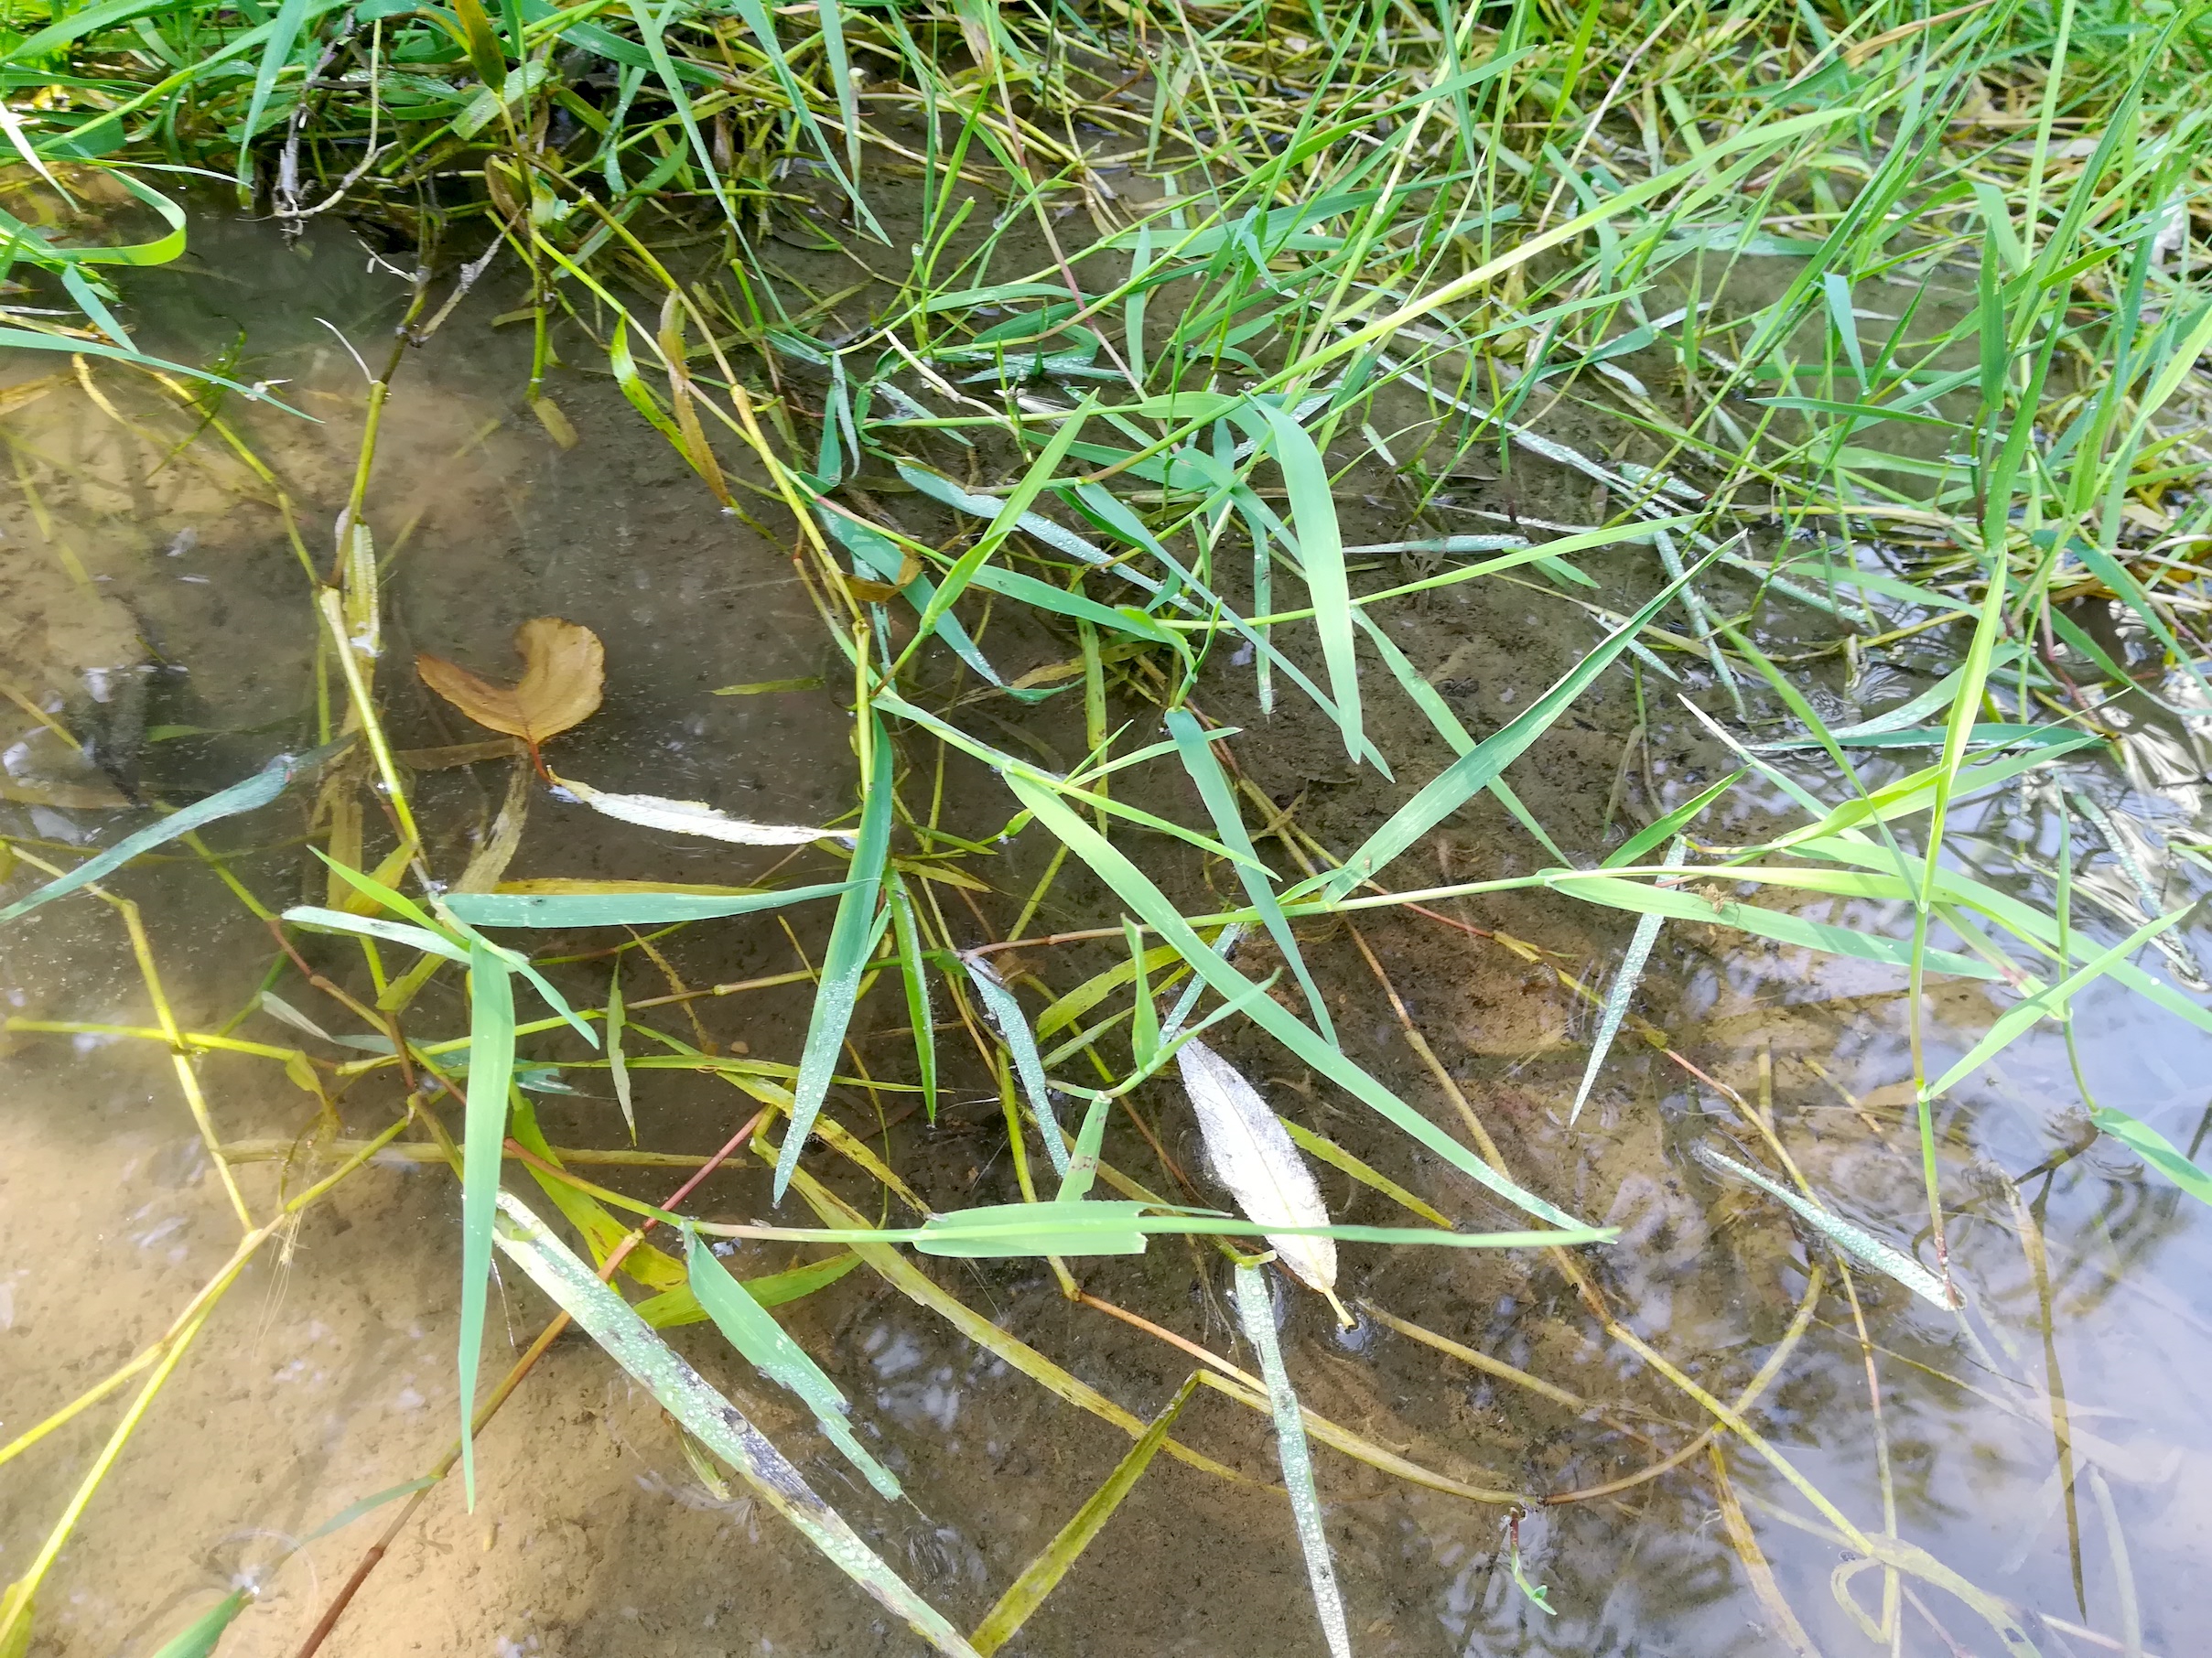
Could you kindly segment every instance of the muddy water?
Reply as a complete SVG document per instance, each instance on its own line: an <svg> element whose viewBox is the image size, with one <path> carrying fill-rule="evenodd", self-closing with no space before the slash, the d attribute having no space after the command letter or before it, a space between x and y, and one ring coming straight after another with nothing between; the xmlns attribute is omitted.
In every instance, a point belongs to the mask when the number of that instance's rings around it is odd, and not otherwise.
<svg viewBox="0 0 2212 1658"><path fill-rule="evenodd" d="M2193 1399L2212 1332L2212 1217L2108 1140L2088 1148L2063 1042L2041 1034L1984 1071L1937 1123L1962 1319L1859 1272L1866 1344L1834 1282L1751 1416L1759 1431L1859 1527L1894 1532L2024 1616L2042 1653L2117 1651L2134 1607L2150 1652L2193 1651L2212 1440ZM1775 1470L1732 1441L1725 1466L1764 1566L1751 1568L1706 1457L1632 1484L1704 1426L1699 1408L1602 1329L1543 1258L1345 1248L1345 1293L1577 1394L1581 1410L1463 1367L1370 1318L1342 1333L1311 1297L1281 1292L1288 1362L1308 1407L1456 1482L1528 1497L1519 1548L1554 1617L1513 1587L1501 1511L1317 1452L1329 1529L1361 1653L1732 1654L1790 1651L1780 1600L1820 1653L1879 1652L1880 1574L1830 1580L1847 1553ZM516 621L559 613L607 641L607 706L559 746L556 764L605 788L705 798L747 817L821 822L849 805L847 720L832 688L718 697L719 686L820 675L828 658L786 555L723 512L603 381L562 373L553 385L582 443L562 451L517 398L528 351L486 298L407 361L388 413L368 512L389 564L385 678L396 743L415 752L473 739L404 670L419 648L499 675ZM230 1294L98 1494L41 1594L35 1653L145 1653L242 1578L262 1591L221 1651L290 1653L395 1507L302 1543L328 1520L432 1466L450 1436L458 1200L442 1167L395 1155L347 1182ZM315 718L308 578L250 474L145 392L95 372L112 414L71 378L6 414L0 600L10 682L92 742L88 759L11 711L3 813L27 848L105 843L145 819L124 793L182 802L301 741ZM1524 1180L1624 1234L1591 1268L1632 1333L1701 1384L1732 1398L1790 1329L1818 1255L1765 1200L1716 1183L1685 1151L1737 1107L1656 1048L1625 1040L1580 1123L1564 1125L1591 1032L1566 985L1617 959L1628 931L1614 914L1518 896L1316 931L1309 947L1348 1051L1455 1132L1457 1115L1393 1014L1387 985ZM477 1508L440 1488L373 1576L325 1650L340 1654L863 1654L919 1649L769 1512L703 1486L659 1409L583 1340L559 1342L481 1437ZM153 1340L230 1253L234 1226L160 1045L124 1035L27 1031L23 1021L146 1027L153 1016L117 919L79 897L17 924L0 968L12 1015L0 1176L0 1437L28 1427ZM1041 1390L862 1269L782 1313L856 1402L856 1420L914 1501L875 1500L795 1413L695 1327L671 1338L785 1447L873 1545L957 1622L970 1626L1114 1466L1128 1440ZM1765 1116L1815 1188L1842 1211L1908 1246L1924 1212L1898 975L1681 924L1664 931L1638 1007L1689 1063ZM1249 1478L1235 1483L1162 1458L1009 1650L1045 1656L1321 1652L1264 1423L1202 1393L1177 1436ZM241 378L274 380L316 423L229 408L286 483L318 561L352 471L362 380L341 337L380 362L403 290L336 233L292 248L216 222L196 237L201 269L140 277L148 340L195 361L243 336ZM1725 757L1653 691L1650 747L1615 788L1634 699L1609 681L1513 772L1531 808L1570 848L1588 848L1710 781ZM1390 616L1393 636L1479 733L1503 722L1591 645L1592 623L1540 588L1458 587ZM1414 717L1375 698L1397 792L1343 769L1336 737L1287 700L1269 719L1230 669L1204 688L1257 782L1340 852L1449 758ZM1066 1299L1039 1264L933 1264L937 1282L1134 1413L1149 1416L1188 1373L1174 1350ZM114 884L141 905L180 1025L212 1030L253 998L275 946L210 873L176 850ZM2191 1147L2212 1104L2207 1044L2178 1021L2104 985L2080 1002L2083 1071L2099 1094ZM831 1108L940 1208L1018 1195L987 1082L962 1074L935 1127L840 1092ZM536 791L511 875L756 879L778 856L621 831ZM1224 1040L1284 1113L1345 1145L1463 1225L1510 1217L1256 1038ZM216 1052L199 1070L221 1138L305 1149L239 1169L257 1207L313 1166L319 1110L266 1061ZM631 998L784 974L820 953L822 918L793 913L794 935L760 921L690 930L626 970ZM1143 1258L1084 1264L1087 1291L1227 1353L1220 1260L1163 1239ZM0 1470L0 1580L20 1573L116 1420L111 1401ZM2131 821L2201 829L2200 754L2147 729L2122 770L2084 761L2066 779ZM662 1029L711 1050L795 1058L806 1005L802 985L662 1008ZM2047 788L1980 802L1958 826L1960 856L2031 898L2058 842ZM209 837L264 903L318 899L305 796ZM663 1070L640 1083L641 1143L674 1154L711 1152L752 1108L714 1078ZM1404 886L1525 873L1548 858L1486 802L1394 871ZM440 868L458 867L507 791L507 761L421 771L416 793ZM1173 1168L1118 1122L1107 1155L1160 1190L1201 1166L1186 1108L1159 1087L1138 1097ZM1911 1580L1896 1651L1997 1653L1989 1626L1956 1595ZM535 1101L556 1145L626 1145L602 1071ZM1948 1064L2003 1005L1972 984L1932 994L1931 1062ZM1030 835L1004 848L974 921L1005 930L1050 856ZM512 1276L494 1297L488 1369L535 1335L548 1309ZM1929 683L1909 656L1818 693L1871 714ZM951 772L952 825L987 837L1009 809L987 776ZM1517 511L1570 520L1588 484L1521 462ZM374 1074L339 1101L341 1136L389 1122L398 1085ZM1045 755L1080 750L1081 720L1054 705L1006 716ZM1112 959L1076 946L1023 953L1019 966L1064 990ZM695 1200L728 1219L767 1213L764 1177L735 1169ZM897 1078L902 1009L866 1004L858 1051ZM1001 620L988 643L1009 676L1068 649ZM1207 871L1141 842L1149 867L1186 910L1205 903ZM1401 1221L1373 1191L1331 1173L1323 1191L1343 1220ZM1033 930L1095 922L1101 896L1067 878ZM434 987L411 1017L417 1033L464 1028L457 998ZM1653 577L1626 554L1594 565L1615 605ZM1344 503L1387 540L1393 497L1380 479ZM615 1168L607 1182L657 1200L683 1171ZM554 969L577 996L602 993L603 958ZM811 1252L754 1245L731 1263L752 1276ZM256 1013L235 1034L280 1046L313 1040ZM808 1167L872 1211L867 1186L826 1157ZM1906 919L1861 910L1837 919L1899 934ZM582 1058L547 1037L526 1058Z"/></svg>

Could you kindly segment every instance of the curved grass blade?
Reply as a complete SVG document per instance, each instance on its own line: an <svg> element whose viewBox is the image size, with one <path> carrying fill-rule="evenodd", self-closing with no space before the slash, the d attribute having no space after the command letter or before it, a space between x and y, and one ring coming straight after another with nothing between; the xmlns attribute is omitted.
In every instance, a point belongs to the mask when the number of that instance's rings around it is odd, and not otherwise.
<svg viewBox="0 0 2212 1658"><path fill-rule="evenodd" d="M1300 1404L1288 1377L1276 1335L1271 1297L1261 1269L1240 1264L1235 1268L1235 1299L1241 1324L1258 1358L1277 1435L1279 1459L1308 1572L1316 1614L1333 1658L1352 1658L1343 1604L1327 1544Z"/></svg>
<svg viewBox="0 0 2212 1658"><path fill-rule="evenodd" d="M1268 996L1250 999L1247 1015L1298 1057L1469 1177L1528 1214L1562 1228L1581 1230L1581 1223L1496 1170L1408 1105ZM1005 783L1049 831L1069 846L1145 924L1176 947L1192 968L1226 1000L1251 995L1254 983L1214 952L1147 876L1050 791L1010 773L1000 773Z"/></svg>
<svg viewBox="0 0 2212 1658"><path fill-rule="evenodd" d="M214 822L254 810L274 801L294 779L338 752L351 737L300 755L278 755L255 775L165 817L0 910L0 923L11 921L58 898L93 883L147 852Z"/></svg>
<svg viewBox="0 0 2212 1658"><path fill-rule="evenodd" d="M1112 1516L1166 1439L1176 1419L1199 1385L1200 1377L1193 1373L1150 1423L1113 1471L1048 1545L1029 1564L975 1630L970 1643L987 1658L1010 1640L1062 1579Z"/></svg>
<svg viewBox="0 0 2212 1658"><path fill-rule="evenodd" d="M1570 1127L1576 1122L1628 1010L1665 918L1656 910L1640 916L1604 1006L1597 1035L1570 1114ZM1687 851L1687 841L1678 837L1666 856L1665 864L1669 869L1681 867Z"/></svg>
<svg viewBox="0 0 2212 1658"><path fill-rule="evenodd" d="M859 982L875 937L875 918L888 850L893 781L892 750L886 731L871 711L867 714L869 771L864 781L861 825L850 867L850 881L840 900L825 955L798 1072L793 1084L790 1125L773 1177L773 1200L780 1202L823 1103L858 996Z"/></svg>
<svg viewBox="0 0 2212 1658"><path fill-rule="evenodd" d="M960 957L993 1025L1009 1050L1056 1173L1064 1179L1069 1170L1069 1151L1056 1119L1035 1040L1020 1004L986 959L978 955L964 954Z"/></svg>
<svg viewBox="0 0 2212 1658"><path fill-rule="evenodd" d="M704 1380L540 1222L528 1208L508 1194L499 1204L505 1221L498 1239L501 1248L685 1429L735 1470L756 1494L788 1520L835 1565L937 1651L957 1658L977 1658L967 1641L867 1545L841 1516L809 1488L797 1469L718 1392Z"/></svg>
<svg viewBox="0 0 2212 1658"><path fill-rule="evenodd" d="M316 906L296 906L282 912L282 920L320 930L351 933L401 944L465 965L470 963L469 952L448 938L444 932L375 917L364 917Z"/></svg>
<svg viewBox="0 0 2212 1658"><path fill-rule="evenodd" d="M1940 1281L1909 1255L1873 1236L1824 1207L1700 1142L1692 1153L1710 1168L1751 1183L1793 1211L1836 1246L1946 1311L1952 1310L1952 1300Z"/></svg>
<svg viewBox="0 0 2212 1658"><path fill-rule="evenodd" d="M824 1433L879 1495L895 1500L903 1495L899 1480L861 1445L844 1419L851 1407L836 1384L761 1304L728 1271L694 1230L686 1229L686 1268L696 1299L726 1339L768 1379L797 1395L812 1412Z"/></svg>
<svg viewBox="0 0 2212 1658"><path fill-rule="evenodd" d="M1174 708L1166 714L1166 724L1185 769L1192 780L1224 844L1246 860L1234 866L1246 894L1301 986L1320 1034L1332 1042L1337 1039L1323 999L1311 974L1244 824L1237 803L1203 728L1187 709Z"/></svg>
<svg viewBox="0 0 2212 1658"><path fill-rule="evenodd" d="M459 1398L461 1424L461 1462L466 1506L472 1512L475 1496L472 1427L501 1170L515 1057L514 1009L512 983L506 964L486 944L474 943L469 955L471 1014L463 1145L462 1274L459 1343Z"/></svg>

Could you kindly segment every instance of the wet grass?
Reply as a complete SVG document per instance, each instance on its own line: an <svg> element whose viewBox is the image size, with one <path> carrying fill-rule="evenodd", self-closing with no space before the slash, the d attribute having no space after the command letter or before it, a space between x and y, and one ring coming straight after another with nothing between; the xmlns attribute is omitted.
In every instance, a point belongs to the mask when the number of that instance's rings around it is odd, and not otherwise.
<svg viewBox="0 0 2212 1658"><path fill-rule="evenodd" d="M1971 1287L1953 1270L1940 1144L1952 1095L2009 1045L2071 1011L2100 980L2212 1031L2185 932L2207 847L2067 798L2055 780L2140 770L2208 707L2205 9L1984 1L1935 15L1901 5L1102 6L107 1L10 16L5 198L13 307L0 342L94 366L260 470L311 588L317 727L298 753L72 866L26 838L29 874L1 921L53 899L123 919L155 1027L243 1233L236 1254L156 1343L0 1451L0 1463L119 1394L130 1401L0 1614L0 1654L38 1628L38 1588L211 1308L257 1254L374 1151L450 1159L462 1195L464 1416L480 1424L573 1318L717 1457L938 1651L991 1651L1013 1638L1159 1452L1220 1468L1169 1435L1192 1387L1227 1394L1272 1424L1323 1633L1350 1651L1306 1454L1307 1438L1513 1515L1512 1578L1543 1613L1547 1593L1523 1570L1518 1517L1592 1492L1482 1491L1300 1408L1253 1270L1256 1237L1315 1234L1230 1180L1246 1218L1194 1212L1107 1130L1194 1033L1244 1023L1494 1200L1505 1226L1467 1233L1355 1153L1296 1125L1251 1155L1329 1162L1402 1211L1405 1225L1325 1227L1337 1240L1546 1249L1590 1318L1675 1394L1699 1428L1647 1470L1707 1482L1775 1639L1813 1651L1753 1530L1753 1513L1828 1538L1882 1583L1879 1610L1845 1602L1885 1643L1940 1588L2015 1653L2038 1651L2027 1618L1900 1534L1884 1448L1883 1521L1854 1520L1762 1431L1753 1416L1816 1312L1866 1336L1854 1270L1889 1276L1980 1348ZM579 441L559 399L563 375L609 377L734 517L791 550L852 715L848 819L792 828L703 820L688 802L572 792L619 819L728 841L798 843L834 878L701 893L695 886L556 881L502 886L534 783L519 755L514 828L462 867L425 834L387 734L380 645L379 425L399 367L481 284L532 333L527 401L553 440ZM1605 1294L1589 1246L1602 1235L1509 1161L1356 930L1374 915L1535 892L1635 917L1603 989L1556 970L1590 1007L1589 1062L1561 1114L1602 1095L1613 1045L1652 1042L1729 1114L1710 1166L1785 1202L1817 1239L1784 1338L1732 1398L1695 1380ZM845 1444L844 1400L762 1308L831 1281L858 1260L1041 1385L1130 1436L1133 1448L978 1628L971 1644L654 1330L708 1319ZM123 272L188 250L185 189L208 173L291 227L340 214L412 297L394 340L364 361L367 425L349 501L317 527L260 464L238 421L241 400L282 400L233 361L167 362L134 341ZM1925 1212L1883 1214L1876 1237L1815 1190L1770 1109L1714 1080L1636 1015L1639 981L1667 926L1698 926L1874 965L1903 987ZM623 953L674 929L825 906L804 1040L777 1057L736 1058L671 1035L616 970L605 1006L571 1006L525 928ZM166 848L204 860L281 942L266 990L372 1050L351 1060L179 1028L137 909L106 883ZM1070 1298L1170 1342L1200 1363L1149 1426L967 1306L907 1253L1045 1259ZM658 1069L722 1077L758 1109L661 1204L584 1172L620 1149L555 1149L538 1134L516 1077L605 1066L649 1159ZM1548 688L1480 736L1388 628L1465 584L1580 612L1594 643ZM218 1049L282 1066L325 1101L386 1088L389 1125L277 1208L251 1200L195 1077ZM836 1090L934 1115L951 1078L996 1090L1024 1202L935 1212L822 1108ZM1086 1290L1090 1258L1143 1250L1150 1234L1220 1235L1252 1370ZM1529 808L1513 770L1601 684L1633 682L1641 711L1597 837ZM1256 782L1231 720L1280 716L1336 748L1379 804L1352 844L1330 845ZM197 837L291 788L318 790L329 901L277 913ZM1544 856L1536 872L1430 885L1419 869L1438 830L1495 801ZM484 1286L496 1250L562 1310L480 1401ZM2066 824L2049 904L1993 856L1969 807L2012 790ZM758 1158L821 1224L716 1226L683 1205L728 1159ZM1396 1018L1437 1086L1415 1100L1376 1076L1332 1023L1356 1002ZM1650 738L1677 704L1732 756L1729 776L1694 791L1650 783ZM2075 1067L2092 1128L2202 1199L2212 1180L2153 1128L2099 1099ZM708 1237L781 1238L834 1248L805 1283L730 1278ZM904 998L912 1058L893 1076L862 1061L850 1026L865 997ZM802 1162L822 1147L915 1215L875 1225ZM1928 1025L1937 980L1990 985L1995 1012L1964 1044ZM1872 669L1909 663L1934 683L1872 717L1851 710ZM1312 941L1347 930L1376 971L1374 988L1329 984ZM466 1035L409 1018L426 985L466 977ZM1080 760L1041 763L1022 728L1080 710ZM1393 1319L1391 1328L1553 1398L1557 1384ZM2092 840L2126 869L2093 913L2072 879ZM1227 884L1193 907L1163 870L1193 854ZM580 1256L516 1195L526 1171L586 1247ZM993 848L1052 850L1026 891L1010 890ZM1057 658L1015 674L998 641L1026 626ZM1793 1511L1731 1484L1729 1461L1764 1463ZM592 1051L572 1060L516 1058L565 1023ZM474 1478L468 1426L426 1479ZM998 791L980 813L948 806L948 775ZM346 1583L301 1651L311 1653L347 1610Z"/></svg>

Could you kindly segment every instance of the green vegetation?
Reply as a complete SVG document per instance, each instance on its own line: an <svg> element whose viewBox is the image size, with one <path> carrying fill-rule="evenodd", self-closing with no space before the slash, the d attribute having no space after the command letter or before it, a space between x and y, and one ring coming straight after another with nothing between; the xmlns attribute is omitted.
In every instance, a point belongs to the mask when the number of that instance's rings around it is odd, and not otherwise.
<svg viewBox="0 0 2212 1658"><path fill-rule="evenodd" d="M2212 12L1996 0L1855 12L1764 0L1001 7L983 0L112 0L6 15L9 274L35 297L0 343L111 361L248 454L229 417L261 387L140 352L124 269L178 258L191 231L188 189L233 190L288 223L343 212L420 267L370 419L336 557L323 559L285 501L309 594L322 724L311 751L160 820L76 867L19 846L51 884L0 918L74 889L125 919L177 1074L243 1233L168 1334L0 1456L130 1392L113 1436L0 1612L0 1655L25 1651L38 1588L85 1506L227 1287L287 1224L386 1144L450 1157L464 1197L463 1396L481 1423L571 1318L861 1586L941 1652L996 1651L1100 1534L1160 1448L1190 1386L1148 1427L923 1275L906 1253L1045 1256L1072 1298L1084 1257L1145 1248L1147 1236L1298 1233L1193 1211L1112 1160L1107 1103L1160 1077L1193 1032L1241 1020L1516 1215L1511 1233L1440 1229L1436 1212L1347 1149L1295 1128L1300 1144L1408 1211L1407 1226L1324 1229L1388 1244L1546 1247L1609 1334L1802 1499L1799 1524L1979 1615L2009 1652L2038 1650L2003 1604L1887 1529L1848 1516L1747 1416L1781 1354L1732 1404L1672 1365L1612 1312L1574 1246L1607 1236L1516 1173L1430 1055L1462 1118L1442 1124L1341 1042L1305 940L1345 917L1539 891L1640 918L1616 975L1594 996L1592 1093L1668 921L1888 969L1908 990L1925 1211L1847 1221L1799 1175L1771 1122L1730 1092L1759 1173L1712 1154L1940 1320L1961 1316L1948 1246L1938 1118L1980 1067L2107 980L2210 1032L2174 891L2209 856L2057 807L2129 865L2140 911L2081 899L2069 837L2047 906L1956 845L1969 802L2126 761L2142 730L2206 708L2205 277ZM476 282L508 292L534 335L526 397L556 442L562 374L610 375L716 500L795 555L852 711L854 811L812 841L841 877L749 893L499 891L492 867L433 867L378 678L377 532L363 511L398 355ZM707 1319L801 1398L879 1491L899 1481L858 1446L838 1388L761 1308L811 1292L857 1259L1135 1445L969 1642L903 1579L653 1330ZM571 1006L521 929L668 928L835 899L802 1045L755 1060L710 1056L640 1020L645 1005ZM570 1026L610 1067L635 1140L651 1145L655 1064L719 1073L760 1107L721 1157L756 1156L819 1227L722 1227L596 1185L555 1152L515 1082L520 1045ZM134 906L130 859L165 846L206 859L289 953L267 985L355 1019L368 1056L333 1067L297 1050L178 1028ZM901 1177L821 1113L833 1087L918 1092L932 1117L955 1067L996 1082L1026 1201L877 1226L799 1160L824 1143L882 1189ZM1733 775L1579 845L1515 792L1514 767L1601 684L1632 683L1652 709L1621 765L1685 690ZM292 1069L318 1094L364 1079L404 1083L390 1125L277 1210L243 1190L193 1072L216 1048ZM1462 583L1579 612L1596 642L1570 672L1484 736L1470 731L1387 629ZM1214 1357L1191 1384L1221 1392L1272 1423L1329 1645L1349 1651L1307 1437L1438 1489L1474 1491L1297 1406L1261 1278L1240 1265L1234 1296L1259 1375ZM270 914L198 836L308 777L373 802L386 835L329 846L331 903ZM1265 714L1311 710L1386 805L1360 845L1327 846L1257 787L1209 712L1233 682ZM951 827L948 763L992 770L1006 834L1054 850L980 951L951 897L984 886L988 848ZM504 1250L564 1310L488 1397L475 1388L489 1265ZM1488 793L1524 826L1536 873L1430 885L1415 855ZM837 1269L748 1297L702 1240L791 1237L838 1245ZM1837 724L1837 690L1908 643L1946 654L1926 694L1874 718ZM912 1065L899 1078L848 1074L847 1027L863 996L905 997ZM2005 1007L1961 1057L1924 1025L1930 979L1980 980ZM1063 774L1009 745L1024 706L1062 696L1084 715L1082 763ZM993 960L1086 870L1110 899L1094 927L1032 940L1016 976ZM2212 1182L2153 1128L2088 1096L2096 1125L2198 1198ZM1063 661L1010 678L986 622L1023 612L1067 649ZM1140 848L1196 853L1241 900L1196 910ZM407 1019L436 975L467 975L467 1037ZM1070 937L1120 944L1120 965L1075 984L1037 964ZM503 1158L532 1177L588 1246L588 1265L500 1182ZM1577 522L1515 502L1532 467L1573 481ZM1398 539L1349 545L1343 502L1385 497ZM1772 1584L1717 1453L1719 1504L1763 1596ZM811 238L839 286L783 271L770 239ZM1505 511L1470 519L1454 486L1494 468ZM1851 1270L1817 1254L1798 1333ZM309 932L360 946L350 977L300 953Z"/></svg>

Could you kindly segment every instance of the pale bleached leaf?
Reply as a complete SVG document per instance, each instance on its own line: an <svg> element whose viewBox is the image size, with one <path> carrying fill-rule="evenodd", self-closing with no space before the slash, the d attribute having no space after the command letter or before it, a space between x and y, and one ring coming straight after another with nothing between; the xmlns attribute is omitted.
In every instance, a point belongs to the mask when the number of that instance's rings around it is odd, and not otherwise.
<svg viewBox="0 0 2212 1658"><path fill-rule="evenodd" d="M1251 1222L1261 1226L1319 1228L1332 1223L1313 1178L1283 1125L1253 1086L1235 1068L1197 1039L1190 1039L1178 1051L1182 1080L1193 1106L1213 1169ZM1297 1277L1329 1298L1347 1326L1352 1322L1334 1296L1337 1264L1334 1242L1327 1238L1269 1233L1267 1240Z"/></svg>
<svg viewBox="0 0 2212 1658"><path fill-rule="evenodd" d="M757 823L731 817L707 803L647 795L605 792L571 779L555 777L556 784L580 802L603 814L639 826L750 845L797 845L825 838L850 838L816 827Z"/></svg>

